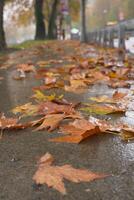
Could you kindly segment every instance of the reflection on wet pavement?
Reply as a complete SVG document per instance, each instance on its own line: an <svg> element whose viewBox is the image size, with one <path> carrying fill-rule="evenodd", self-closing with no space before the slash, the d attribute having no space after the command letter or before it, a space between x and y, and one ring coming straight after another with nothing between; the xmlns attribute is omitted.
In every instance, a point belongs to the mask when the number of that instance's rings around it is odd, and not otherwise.
<svg viewBox="0 0 134 200"><path fill-rule="evenodd" d="M94 136L91 138L78 145L68 144L49 143L47 138L52 138L54 134L49 134L45 131L39 132L33 132L30 130L25 130L20 132L13 132L5 134L4 138L0 142L0 149L1 153L0 164L0 175L2 182L2 188L0 184L0 198L7 200L35 200L39 199L56 200L68 200L72 199L85 200L133 200L133 188L134 180L133 176L134 164L133 166L134 158L134 143L125 143L118 137L109 134L105 134ZM88 184L87 183L79 184L67 183L68 195L63 197L53 190L49 189L45 186L38 192L32 188L32 176L35 171L35 165L37 158L41 156L48 151L54 155L54 156L60 165L69 163L76 167L88 168L93 171L110 174L108 178ZM0 70L0 76L4 77L4 80L0 81L0 111L7 113L14 107L31 101L30 97L33 93L32 88L40 84L40 81L35 79L33 74L28 74L27 78L21 81L12 80L15 72L15 66L18 61L17 60L13 67L6 70ZM83 95L78 95L71 93L65 93L65 98L71 101L84 102L88 102L88 97L106 95L111 96L115 90L109 88L107 85L99 83L89 88L87 92ZM129 116L129 112L124 116L120 116L121 121L134 124L133 112ZM58 89L56 90L51 90L63 95L63 90ZM19 158L17 162L9 162L13 157ZM127 89L120 89L120 91L129 93L131 91ZM42 55L38 60L42 60L46 57ZM24 56L20 62L23 62L27 60ZM117 120L116 116L111 116L115 122ZM11 55L15 57L16 53ZM36 56L33 60L33 63L36 59ZM84 192L88 189L89 192ZM21 194L23 190L23 196Z"/></svg>

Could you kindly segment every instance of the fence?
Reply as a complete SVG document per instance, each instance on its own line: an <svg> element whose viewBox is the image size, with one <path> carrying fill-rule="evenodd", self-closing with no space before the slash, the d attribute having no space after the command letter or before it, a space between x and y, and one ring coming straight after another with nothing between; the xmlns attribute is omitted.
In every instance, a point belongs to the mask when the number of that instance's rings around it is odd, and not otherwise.
<svg viewBox="0 0 134 200"><path fill-rule="evenodd" d="M106 27L102 29L98 29L94 31L87 33L87 41L95 43L104 47L109 47L113 48L114 46L114 40L115 38L118 39L118 47L121 48L126 49L126 47L125 43L126 37L128 38L134 36L134 19L130 19L132 20L123 21L115 25L109 26Z"/></svg>

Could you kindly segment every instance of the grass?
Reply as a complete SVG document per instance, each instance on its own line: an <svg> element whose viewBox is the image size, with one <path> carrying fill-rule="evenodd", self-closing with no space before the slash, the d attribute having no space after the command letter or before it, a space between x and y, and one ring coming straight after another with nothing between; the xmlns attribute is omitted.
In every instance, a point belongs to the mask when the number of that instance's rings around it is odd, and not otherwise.
<svg viewBox="0 0 134 200"><path fill-rule="evenodd" d="M17 49L17 50L26 49L36 46L40 45L45 44L49 41L46 40L28 40L30 41L26 41L24 42L19 44L11 45L10 48Z"/></svg>
<svg viewBox="0 0 134 200"><path fill-rule="evenodd" d="M1 58L6 55L14 51L15 50L29 49L30 48L35 47L39 45L46 44L48 43L48 40L28 40L30 41L26 41L19 44L16 44L8 46L8 48L7 49L0 52L0 58Z"/></svg>

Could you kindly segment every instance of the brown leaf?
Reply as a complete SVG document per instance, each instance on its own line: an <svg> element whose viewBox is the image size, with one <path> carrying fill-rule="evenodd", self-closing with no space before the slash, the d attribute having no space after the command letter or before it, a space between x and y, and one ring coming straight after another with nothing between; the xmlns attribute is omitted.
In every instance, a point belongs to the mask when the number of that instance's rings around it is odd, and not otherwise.
<svg viewBox="0 0 134 200"><path fill-rule="evenodd" d="M36 131L46 129L48 129L48 131L52 131L57 128L58 128L61 121L68 118L73 119L80 119L83 117L77 112L74 114L67 115L65 114L51 114L47 115L44 117L38 120L36 120L32 122L32 126L34 126L40 124L40 126L34 130Z"/></svg>
<svg viewBox="0 0 134 200"><path fill-rule="evenodd" d="M123 93L116 91L115 92L112 97L112 98L109 97L105 95L100 96L96 97L90 97L89 99L93 101L95 101L99 103L104 103L102 102L109 103L116 103L127 95L126 93Z"/></svg>
<svg viewBox="0 0 134 200"><path fill-rule="evenodd" d="M115 89L118 88L130 88L130 84L125 81L121 80L121 81L116 80L118 81L115 80L113 81L111 81L108 85L113 88Z"/></svg>
<svg viewBox="0 0 134 200"><path fill-rule="evenodd" d="M17 125L18 119L16 118L6 118L4 114L2 114L0 118L0 129L9 129L15 127Z"/></svg>
<svg viewBox="0 0 134 200"><path fill-rule="evenodd" d="M109 105L108 103L108 105L92 104L86 104L86 107L81 108L81 110L86 112L89 113L94 113L99 115L103 115L117 113L124 113L125 111L124 109L119 107L115 105Z"/></svg>
<svg viewBox="0 0 134 200"><path fill-rule="evenodd" d="M4 79L4 77L0 77L0 81Z"/></svg>
<svg viewBox="0 0 134 200"><path fill-rule="evenodd" d="M68 135L68 136L61 137L52 139L50 139L50 141L57 142L64 142L79 143L83 140L95 134L97 134L101 133L101 129L100 131L99 126L93 124L93 123L86 121L88 120L82 119L76 119L75 121L70 123L66 125L61 126L60 128L60 132L61 132Z"/></svg>
<svg viewBox="0 0 134 200"><path fill-rule="evenodd" d="M35 72L35 67L31 64L19 64L17 67L18 70L21 70L27 73L31 72Z"/></svg>
<svg viewBox="0 0 134 200"><path fill-rule="evenodd" d="M54 114L63 113L70 114L75 113L75 111L73 107L75 106L73 105L60 105L52 102L46 101L48 102L41 103L39 106L38 113L41 114L45 115L48 114Z"/></svg>
<svg viewBox="0 0 134 200"><path fill-rule="evenodd" d="M3 113L0 117L0 128L1 130L8 129L23 129L29 126L29 123L22 124L18 124L18 120L19 122L18 118L6 118L4 114Z"/></svg>
<svg viewBox="0 0 134 200"><path fill-rule="evenodd" d="M123 128L121 132L121 138L124 140L128 140L126 141L130 140L134 140L134 128L130 127L132 128L127 127L129 128Z"/></svg>
<svg viewBox="0 0 134 200"><path fill-rule="evenodd" d="M51 77L47 76L49 77L45 77L45 84L48 85L56 83L56 78L55 77Z"/></svg>
<svg viewBox="0 0 134 200"><path fill-rule="evenodd" d="M113 95L113 100L117 101L122 99L123 98L128 94L124 93L123 93L116 91L115 92Z"/></svg>
<svg viewBox="0 0 134 200"><path fill-rule="evenodd" d="M52 131L58 127L60 123L65 117L65 115L63 114L49 114L51 115L47 115L45 116L43 121L41 125L37 128L36 129L35 131L43 130L44 129L49 129L47 130Z"/></svg>
<svg viewBox="0 0 134 200"><path fill-rule="evenodd" d="M106 177L106 175L103 175L97 174L85 169L76 169L74 168L70 165L56 166L52 166L52 163L54 159L52 155L48 153L47 153L40 159L38 168L36 172L33 177L33 179L36 183L37 184L46 184L49 186L47 187L52 187L60 192L64 195L67 193L66 190L64 183L63 184L63 179L66 179L75 183L84 182L88 182L92 181L96 179L100 179Z"/></svg>

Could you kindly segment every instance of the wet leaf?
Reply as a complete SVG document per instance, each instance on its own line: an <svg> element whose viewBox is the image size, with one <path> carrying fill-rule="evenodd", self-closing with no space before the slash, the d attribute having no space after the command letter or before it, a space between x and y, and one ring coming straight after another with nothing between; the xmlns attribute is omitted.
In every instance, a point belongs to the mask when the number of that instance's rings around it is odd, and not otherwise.
<svg viewBox="0 0 134 200"><path fill-rule="evenodd" d="M114 105L108 105L110 104L106 105L94 104L86 104L86 107L81 108L80 110L84 111L88 113L94 113L99 115L103 115L115 113L125 113L125 110L122 108L118 107Z"/></svg>
<svg viewBox="0 0 134 200"><path fill-rule="evenodd" d="M28 123L22 124L18 123L19 119L17 118L6 118L4 114L1 114L0 119L0 130L2 130L9 129L7 130L16 129L23 129L28 127L30 125Z"/></svg>
<svg viewBox="0 0 134 200"><path fill-rule="evenodd" d="M18 113L22 114L22 118L24 116L32 116L36 114L38 110L38 106L37 105L33 105L30 101L29 103L19 106L15 107L17 108L12 109L12 111L14 114L18 114Z"/></svg>
<svg viewBox="0 0 134 200"><path fill-rule="evenodd" d="M114 82L110 82L108 85L112 88L116 89L117 88L130 88L130 84L125 81L121 80L123 81L120 81L116 80L118 81L115 80Z"/></svg>
<svg viewBox="0 0 134 200"><path fill-rule="evenodd" d="M98 126L93 124L93 123L86 121L88 120L82 119L76 119L72 124L72 122L66 125L61 126L60 128L60 132L65 133L63 134L67 134L67 136L51 139L50 141L59 142L64 142L75 143L79 143L83 140L95 134L100 134L101 132Z"/></svg>
<svg viewBox="0 0 134 200"><path fill-rule="evenodd" d="M39 90L35 90L35 94L31 97L39 101L57 101L55 100L59 101L57 100L62 100L64 96L65 95L59 95L59 96L54 93L50 95L46 95L42 92Z"/></svg>
<svg viewBox="0 0 134 200"><path fill-rule="evenodd" d="M47 85L56 83L56 80L58 80L54 77L45 77L45 84Z"/></svg>
<svg viewBox="0 0 134 200"><path fill-rule="evenodd" d="M36 127L35 131L43 130L44 129L48 129L48 131L52 131L59 127L60 122L65 118L65 115L63 114L52 114L50 115L46 115L43 120L42 124L37 128Z"/></svg>
<svg viewBox="0 0 134 200"><path fill-rule="evenodd" d="M38 62L37 61L37 65L40 67L49 67L50 66L50 62L49 61L45 61L43 60Z"/></svg>
<svg viewBox="0 0 134 200"><path fill-rule="evenodd" d="M108 97L109 96L104 95L103 96L93 97L89 98L90 100L95 101L99 103L105 102L106 103L113 103L113 100Z"/></svg>
<svg viewBox="0 0 134 200"><path fill-rule="evenodd" d="M134 128L128 128L130 127L126 128L123 128L121 132L121 134L120 134L122 139L127 141L132 140L134 140Z"/></svg>
<svg viewBox="0 0 134 200"><path fill-rule="evenodd" d="M113 103L111 104L116 103L124 98L127 94L125 93L123 93L116 91L115 92L111 98L105 95L100 96L96 97L93 97L89 98L90 100L95 101L99 103Z"/></svg>
<svg viewBox="0 0 134 200"><path fill-rule="evenodd" d="M59 127L61 121L62 123L62 120L67 119L82 119L82 115L81 117L80 113L76 112L76 113L68 115L64 114L49 114L44 117L41 118L41 119L33 121L32 124L32 126L39 125L40 125L39 127L34 130L36 131L46 129L48 129L48 131L52 131Z"/></svg>
<svg viewBox="0 0 134 200"><path fill-rule="evenodd" d="M0 81L4 79L4 77L0 77Z"/></svg>
<svg viewBox="0 0 134 200"><path fill-rule="evenodd" d="M20 70L21 70L27 73L31 72L35 72L35 67L31 64L19 64L17 67L18 72Z"/></svg>
<svg viewBox="0 0 134 200"><path fill-rule="evenodd" d="M75 113L74 106L76 105L71 104L73 105L59 105L59 104L47 101L48 102L41 103L39 106L38 113L41 114L45 115L48 114L56 114L60 113L71 114Z"/></svg>
<svg viewBox="0 0 134 200"><path fill-rule="evenodd" d="M113 100L117 101L122 99L123 98L127 95L126 93L122 93L122 92L115 91L115 93L113 95Z"/></svg>
<svg viewBox="0 0 134 200"><path fill-rule="evenodd" d="M66 179L75 183L85 182L89 182L94 180L96 179L100 179L106 177L106 175L102 174L97 174L85 169L76 169L74 168L70 165L57 166L53 165L52 164L54 160L53 156L51 154L47 153L45 155L40 158L38 165L39 165L37 170L33 177L33 179L36 183L37 184L46 184L49 186L47 187L52 187L57 190L64 195L67 193L65 186L63 182L63 179Z"/></svg>
<svg viewBox="0 0 134 200"><path fill-rule="evenodd" d="M47 95L43 94L40 90L35 90L35 94L31 97L33 98L40 101L51 101L55 99L56 98L56 94Z"/></svg>
<svg viewBox="0 0 134 200"><path fill-rule="evenodd" d="M18 122L18 119L16 118L6 118L4 114L3 113L0 117L0 129L7 129L5 128L9 129L12 128L16 126Z"/></svg>

